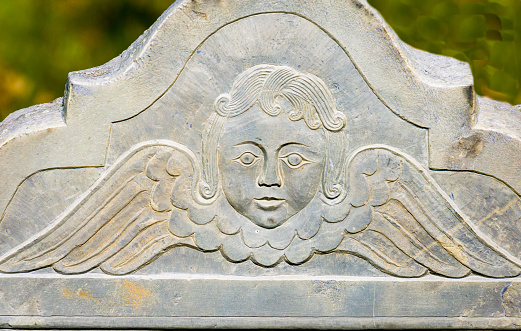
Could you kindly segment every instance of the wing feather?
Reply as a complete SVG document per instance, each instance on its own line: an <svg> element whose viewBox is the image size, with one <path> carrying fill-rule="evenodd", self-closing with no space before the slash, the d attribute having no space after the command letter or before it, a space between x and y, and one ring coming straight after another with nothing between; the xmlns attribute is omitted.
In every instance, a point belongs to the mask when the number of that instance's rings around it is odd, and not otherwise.
<svg viewBox="0 0 521 331"><path fill-rule="evenodd" d="M136 236L141 227L158 222L144 206L143 208L132 215L127 215L126 213L122 213L114 218L101 229L91 237L83 244L75 248L62 259L55 263L53 267L57 270L63 273L81 273L94 268L107 259L116 253Z"/></svg>
<svg viewBox="0 0 521 331"><path fill-rule="evenodd" d="M383 242L382 238L376 238L369 235L372 232L364 232L364 236L351 237L347 237L336 250L338 252L356 255L363 258L379 269L384 271L389 274L401 277L419 277L425 274L428 270L414 261L404 254L396 250L395 247L387 243ZM385 250L391 249L392 253Z"/></svg>
<svg viewBox="0 0 521 331"><path fill-rule="evenodd" d="M107 273L117 275L122 275L133 271L149 263L170 248L178 246L188 246L193 247L194 243L191 237L185 238L179 238L170 233L168 229L168 221L160 221L142 230L130 243L101 265L101 269Z"/></svg>
<svg viewBox="0 0 521 331"><path fill-rule="evenodd" d="M414 218L410 214L406 216L406 212L404 209L396 219L386 214L377 215L371 227L382 233L385 233L386 237L399 249L412 259L436 273L451 277L462 277L469 274L470 270L447 252L443 248L435 239L420 235L421 231L408 230L412 227L407 227L408 223L415 222ZM403 220L410 219L407 221Z"/></svg>

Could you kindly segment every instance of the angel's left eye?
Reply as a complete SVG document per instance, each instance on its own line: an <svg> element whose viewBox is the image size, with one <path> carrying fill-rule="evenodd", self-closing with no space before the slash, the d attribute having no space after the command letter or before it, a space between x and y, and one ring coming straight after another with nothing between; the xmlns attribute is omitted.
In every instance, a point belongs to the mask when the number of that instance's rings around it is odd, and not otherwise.
<svg viewBox="0 0 521 331"><path fill-rule="evenodd" d="M303 166L312 162L303 156L298 153L294 152L281 157L281 160L289 167L295 169Z"/></svg>

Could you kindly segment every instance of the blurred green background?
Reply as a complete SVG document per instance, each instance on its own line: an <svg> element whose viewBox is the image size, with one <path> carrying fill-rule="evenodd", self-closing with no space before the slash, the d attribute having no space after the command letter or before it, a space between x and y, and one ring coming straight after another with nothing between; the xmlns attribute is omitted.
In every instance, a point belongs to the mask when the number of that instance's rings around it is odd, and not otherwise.
<svg viewBox="0 0 521 331"><path fill-rule="evenodd" d="M368 0L368 2L379 10L386 20L403 40L414 47L434 53L453 57L469 63L473 73L476 93L498 100L505 101L515 105L521 103L521 0Z"/></svg>
<svg viewBox="0 0 521 331"><path fill-rule="evenodd" d="M62 95L68 72L85 69L103 64L119 54L125 49L166 10L174 0L0 0L0 122L12 111L39 103L48 102ZM413 46L431 52L453 57L470 63L474 75L476 91L481 95L521 105L521 0L368 0L370 4L379 10L387 21L404 41Z"/></svg>

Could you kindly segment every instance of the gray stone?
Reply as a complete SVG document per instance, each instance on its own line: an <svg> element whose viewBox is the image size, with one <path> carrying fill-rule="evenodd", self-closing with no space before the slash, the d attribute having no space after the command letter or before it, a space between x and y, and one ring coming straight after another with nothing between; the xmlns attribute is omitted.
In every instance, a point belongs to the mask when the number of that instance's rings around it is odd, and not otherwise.
<svg viewBox="0 0 521 331"><path fill-rule="evenodd" d="M373 8L363 1L257 1L253 0L185 1L177 2L124 53L104 66L70 74L64 98L13 113L0 126L0 328L307 328L328 329L399 328L518 329L521 324L521 224L521 113L515 107L474 95L471 72L465 63L416 50L402 43Z"/></svg>

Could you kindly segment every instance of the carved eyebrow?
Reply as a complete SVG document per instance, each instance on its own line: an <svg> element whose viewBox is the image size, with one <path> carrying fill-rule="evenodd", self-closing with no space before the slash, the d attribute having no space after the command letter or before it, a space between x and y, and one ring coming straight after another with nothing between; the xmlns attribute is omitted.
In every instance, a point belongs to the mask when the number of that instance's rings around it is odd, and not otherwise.
<svg viewBox="0 0 521 331"><path fill-rule="evenodd" d="M291 143L287 143L280 145L279 149L282 149L280 148L285 147L289 145L297 145L306 147L310 147L307 145L302 143L290 142Z"/></svg>
<svg viewBox="0 0 521 331"><path fill-rule="evenodd" d="M281 145L278 149L279 151L284 147L288 146L289 145L297 145L309 148L310 147L302 143L294 142L287 142L289 143L285 143Z"/></svg>
<svg viewBox="0 0 521 331"><path fill-rule="evenodd" d="M251 144L254 145L260 149L264 149L263 148L259 143L252 141L243 141L245 142L241 142L237 144L233 145L234 147L243 145L247 144Z"/></svg>

